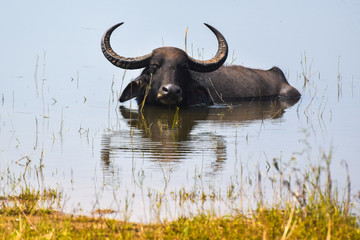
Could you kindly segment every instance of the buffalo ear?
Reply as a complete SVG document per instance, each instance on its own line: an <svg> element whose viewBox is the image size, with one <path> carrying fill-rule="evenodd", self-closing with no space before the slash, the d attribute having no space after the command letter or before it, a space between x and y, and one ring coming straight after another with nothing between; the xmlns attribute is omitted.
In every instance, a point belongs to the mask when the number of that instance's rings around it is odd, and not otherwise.
<svg viewBox="0 0 360 240"><path fill-rule="evenodd" d="M138 78L129 83L126 87L122 93L122 94L119 100L121 101L119 102L124 102L133 98L138 97L138 95L143 84L143 80L142 80Z"/></svg>

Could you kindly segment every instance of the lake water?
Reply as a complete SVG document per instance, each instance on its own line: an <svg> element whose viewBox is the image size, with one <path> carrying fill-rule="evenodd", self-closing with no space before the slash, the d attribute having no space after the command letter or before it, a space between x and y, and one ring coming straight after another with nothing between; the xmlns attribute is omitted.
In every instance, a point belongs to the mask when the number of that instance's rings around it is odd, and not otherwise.
<svg viewBox="0 0 360 240"><path fill-rule="evenodd" d="M1 4L0 25L2 31L0 65L0 168L1 172L0 191L2 195L10 194L9 176L22 177L21 183L38 188L49 187L59 189L65 196L65 212L91 213L95 209L115 209L118 216L140 222L156 219L156 203L159 199L167 205L161 209L161 216L171 218L182 214L185 210L176 208L172 201L174 194L185 190L190 192L197 188L210 193L225 192L231 184L246 188L248 202L243 205L253 206L252 198L258 199L257 189L260 174L264 182L274 173L273 159L286 163L292 162L302 173L312 165L319 165L331 152L331 171L333 181L338 184L340 193L345 192L346 174L345 161L348 165L352 186L351 192L354 201L359 203L360 129L358 124L360 97L360 4L356 1L283 1L252 3L228 0L221 3L184 1L176 4L164 4L159 1L129 2L121 5L118 1L97 2L79 1L73 3L38 1L16 1ZM207 22L222 32L229 44L230 52L227 62L256 68L267 69L275 65L282 68L290 83L304 95L298 102L243 102L235 104L231 108L222 105L175 110L148 106L140 113L134 100L121 105L117 100L123 87L139 74L140 70L126 71L116 68L105 59L100 49L100 40L104 31L114 24L122 21L126 23L113 33L112 44L115 50L126 57L148 54L152 49L166 45L184 48L184 31L188 27L188 53L197 58L211 58L218 47L212 34L202 23ZM271 188L267 186L264 190L264 201L274 202ZM222 213L227 213L230 207L220 204L215 207Z"/></svg>

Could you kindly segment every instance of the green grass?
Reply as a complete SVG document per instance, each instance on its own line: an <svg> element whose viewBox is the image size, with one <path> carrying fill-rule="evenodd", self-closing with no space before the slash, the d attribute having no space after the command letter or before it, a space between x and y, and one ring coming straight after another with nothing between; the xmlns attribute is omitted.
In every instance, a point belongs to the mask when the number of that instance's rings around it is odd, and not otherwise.
<svg viewBox="0 0 360 240"><path fill-rule="evenodd" d="M210 214L203 214L190 218L180 218L175 221L152 224L138 224L104 218L97 218L81 216L64 215L54 211L39 211L28 215L24 213L13 214L9 212L1 213L0 228L1 239L98 239L102 238L119 239L149 238L160 239L360 239L360 230L356 217L347 215L337 206L330 207L320 202L312 207L303 208L288 206L284 209L274 208L259 208L251 214L237 214L233 216L216 217Z"/></svg>
<svg viewBox="0 0 360 240"><path fill-rule="evenodd" d="M298 191L287 180L284 168L278 160L274 158L274 165L277 170L274 177L278 177L277 181L271 179L277 190L282 186L287 186L284 190L289 197L285 198L283 193L278 195L278 201L270 204L259 200L257 208L246 210L239 208L232 214L219 216L214 209L200 211L191 217L184 216L172 221L162 220L147 224L116 220L102 217L81 216L63 213L56 210L61 206L62 198L61 194L58 190L46 189L42 191L32 189L28 187L20 188L20 194L6 195L0 197L0 239L360 239L359 215L354 203L350 201L350 181L343 198L339 199L339 194L331 179L330 166L331 153L323 155L324 166L312 167L303 174L304 178L297 187ZM235 186L223 196L212 196L203 192L187 191L183 189L177 193L171 193L179 206L195 202L218 201L231 201L235 202L240 200L236 196L240 186ZM154 202L158 205L162 203Z"/></svg>

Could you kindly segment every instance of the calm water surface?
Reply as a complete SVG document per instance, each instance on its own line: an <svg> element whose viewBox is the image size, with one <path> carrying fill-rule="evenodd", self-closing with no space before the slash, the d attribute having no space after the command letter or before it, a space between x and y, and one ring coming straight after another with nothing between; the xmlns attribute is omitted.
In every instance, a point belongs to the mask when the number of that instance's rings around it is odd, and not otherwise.
<svg viewBox="0 0 360 240"><path fill-rule="evenodd" d="M20 7L12 3L5 4L6 11L0 16L1 27L8 37L0 39L2 45L0 80L0 170L2 175L0 189L1 194L11 194L9 178L21 176L22 183L37 188L51 187L63 191L66 204L63 210L90 213L96 209L115 209L117 217L129 217L136 222L156 219L156 199L161 198L167 205L161 209L161 216L171 218L183 213L171 200L175 193L184 189L191 191L198 188L208 192L225 192L229 185L235 183L246 196L242 206L251 206L259 196L257 190L259 172L262 177L265 202L274 202L273 192L266 182L276 171L273 166L273 158L285 163L293 162L301 173L322 162L323 156L331 153L331 176L341 192L345 191L346 175L344 160L349 166L353 200L358 203L359 181L360 130L358 122L360 115L360 49L358 43L360 39L360 5L355 1L326 1L288 4L282 0L273 5L261 4L242 4L227 0L225 9L228 13L221 20L214 17L215 4L202 6L203 14L179 4L179 11L188 11L188 16L173 16L165 11L171 7L163 5L164 16L147 17L149 6L121 5L113 1L114 10L91 2L85 12L82 4L71 4L38 2ZM259 101L234 103L231 108L225 105L179 109L147 107L140 113L134 100L121 105L117 100L122 88L140 71L124 71L116 68L106 61L100 50L100 38L108 27L119 21L126 21L125 26L114 33L113 47L126 56L142 55L163 44L183 48L183 32L188 25L193 57L210 58L216 51L216 41L201 23L207 21L219 29L228 40L231 52L228 63L234 59L236 64L265 69L276 65L283 69L290 83L302 92L303 96L298 102ZM16 9L16 19L9 24L4 19ZM221 213L232 211L229 207L219 204L216 208ZM129 14L135 10L143 14L140 18ZM159 21L166 16L170 22ZM139 37L146 34L147 40Z"/></svg>

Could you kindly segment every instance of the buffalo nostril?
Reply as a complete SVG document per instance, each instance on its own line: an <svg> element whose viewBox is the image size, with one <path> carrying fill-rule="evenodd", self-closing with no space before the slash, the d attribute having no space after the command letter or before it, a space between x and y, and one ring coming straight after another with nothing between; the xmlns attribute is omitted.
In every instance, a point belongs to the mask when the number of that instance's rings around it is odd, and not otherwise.
<svg viewBox="0 0 360 240"><path fill-rule="evenodd" d="M168 89L165 85L164 87L163 85L162 90L164 93L168 93L169 90Z"/></svg>

